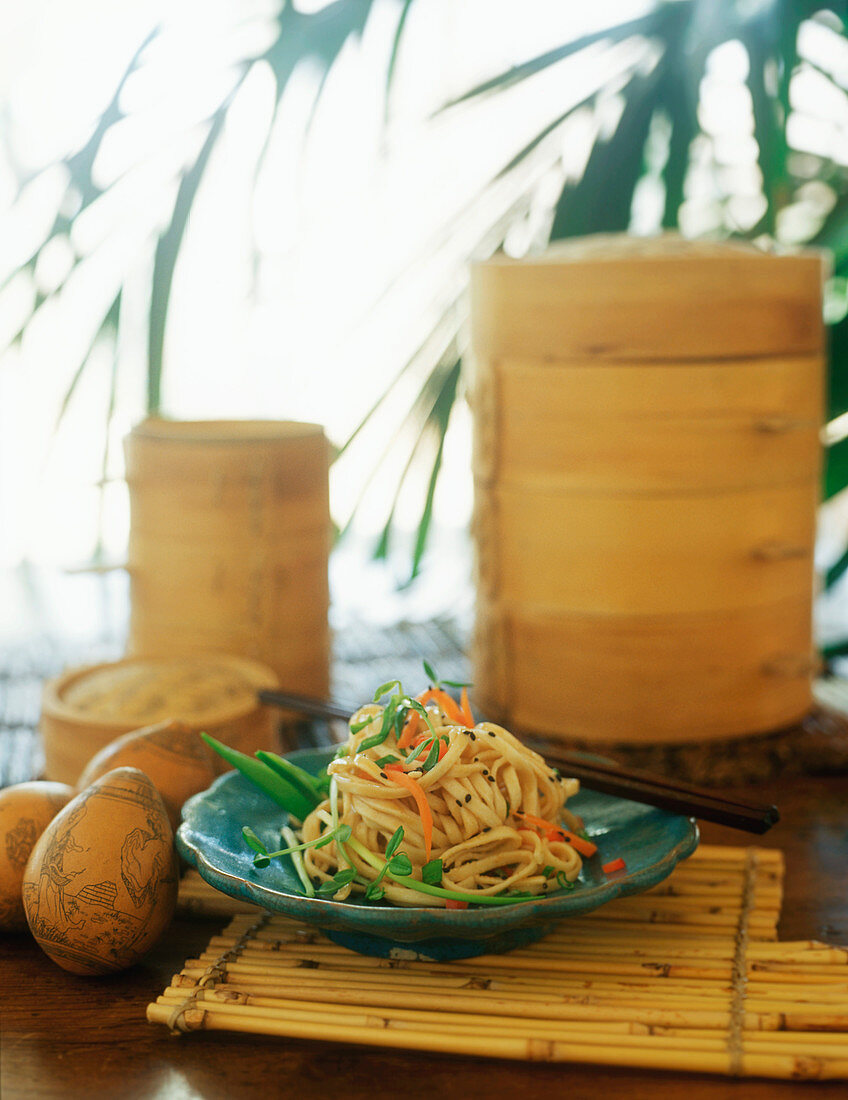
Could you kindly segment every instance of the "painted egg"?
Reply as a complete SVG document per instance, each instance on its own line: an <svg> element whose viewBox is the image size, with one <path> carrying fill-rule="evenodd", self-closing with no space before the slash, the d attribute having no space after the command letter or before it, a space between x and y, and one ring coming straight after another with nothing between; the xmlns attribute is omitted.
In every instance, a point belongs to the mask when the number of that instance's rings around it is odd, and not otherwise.
<svg viewBox="0 0 848 1100"><path fill-rule="evenodd" d="M25 867L33 848L43 831L60 810L74 797L75 791L72 787L59 783L34 781L19 784L0 790L0 930L21 930L27 927L21 893Z"/></svg>
<svg viewBox="0 0 848 1100"><path fill-rule="evenodd" d="M178 862L167 813L159 793L149 778L136 768L123 767L107 772L69 802L49 824L34 847L24 873L23 901L27 922L37 942L51 959L73 973L89 975L121 970L134 964L155 944L173 917L178 889Z"/></svg>
<svg viewBox="0 0 848 1100"><path fill-rule="evenodd" d="M183 722L167 720L124 735L109 743L90 760L76 784L82 790L108 771L121 766L136 767L146 774L160 793L174 830L179 826L182 805L191 796L206 789L216 776L207 750L198 733Z"/></svg>

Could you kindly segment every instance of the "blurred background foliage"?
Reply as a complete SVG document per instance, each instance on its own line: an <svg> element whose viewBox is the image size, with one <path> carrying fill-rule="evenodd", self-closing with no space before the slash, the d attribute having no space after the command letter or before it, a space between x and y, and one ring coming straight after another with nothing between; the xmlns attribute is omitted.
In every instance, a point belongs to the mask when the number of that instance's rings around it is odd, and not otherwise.
<svg viewBox="0 0 848 1100"><path fill-rule="evenodd" d="M354 64L367 67L377 157L408 142L425 144L435 164L425 187L456 188L457 201L395 260L384 285L356 307L378 337L388 312L408 340L384 337L384 365L359 383L337 382L343 408L327 427L338 448L334 516L341 530L350 528L371 493L375 553L389 553L402 499L412 499L409 574L421 568L452 425L467 434L462 365L467 351L467 260L501 249L518 256L563 237L618 230L645 235L675 229L690 237L743 237L769 250L818 245L834 255L825 309L832 343L824 499L848 487L848 34L845 5L782 0L673 0L603 3L569 21L545 8L544 48L499 69L496 55L462 84L462 65L453 64L449 94L435 77L447 51L456 60L469 33L487 34L486 4L461 2L432 29L425 0L341 0L242 4L238 16L201 5L144 29L90 130L70 135L68 150L26 165L16 153L13 126L4 127L6 162L14 167L15 188L6 223L27 227L7 250L0 300L7 307L2 349L15 356L46 327L63 352L66 371L57 386L55 429L60 431L90 373L104 390L101 428L101 485L114 481L122 363L142 361L146 411L169 414L171 386L184 366L168 339L179 305L174 290L193 225L202 225L209 253L228 219L204 220L204 195L227 164L216 154L228 127L241 127L247 86L264 82L258 130L233 220L245 228L253 250L246 292L254 294L266 276L256 213L297 199L296 167L321 120L322 100L357 43L371 42ZM323 141L340 149L325 212L329 225L350 181L339 129ZM411 126L397 96L429 78L440 95ZM84 330L65 334L56 301L72 302L85 298ZM827 581L834 584L848 568L844 544L829 551ZM542 7L502 4L505 21L543 19ZM187 68L189 51L194 68L166 99L162 72ZM455 118L465 118L475 140L446 138ZM426 302L414 291L423 270L436 273ZM335 366L339 380L364 368L343 358ZM494 153L496 131L508 129L512 146ZM291 415L284 401L266 400L268 415ZM380 199L411 182L397 171ZM274 361L275 371L297 375L303 364ZM264 298L285 301L286 280ZM384 232L391 237L395 217L388 201ZM243 366L233 363L231 385L239 387ZM300 125L289 123L294 100L300 104ZM284 269L291 252L282 246L275 257ZM479 163L473 188L468 187L470 161ZM140 123L158 118L154 138ZM130 187L155 175L156 188ZM40 193L39 217L27 215Z"/></svg>

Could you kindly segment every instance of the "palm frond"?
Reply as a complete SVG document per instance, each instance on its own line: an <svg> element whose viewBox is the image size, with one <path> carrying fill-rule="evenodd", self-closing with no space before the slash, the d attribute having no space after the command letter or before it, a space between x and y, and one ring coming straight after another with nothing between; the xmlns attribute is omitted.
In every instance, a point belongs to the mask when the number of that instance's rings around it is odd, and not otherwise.
<svg viewBox="0 0 848 1100"><path fill-rule="evenodd" d="M823 493L823 498L826 502L848 487L848 436L828 446L825 451L825 463Z"/></svg>
<svg viewBox="0 0 848 1100"><path fill-rule="evenodd" d="M475 99L504 91L576 54L590 46L602 42L619 42L639 36L650 36L662 27L666 12L659 8L642 17L610 26L561 45L478 84L460 95L448 101L439 109L440 113ZM692 0L680 0L680 7L691 5Z"/></svg>
<svg viewBox="0 0 848 1100"><path fill-rule="evenodd" d="M167 316L170 303L173 278L183 239L196 196L212 153L224 127L231 96L215 113L195 162L182 176L174 205L170 224L158 239L155 251L148 327L147 412L154 415L162 409L162 382L164 347ZM242 75L235 88L240 87L245 74Z"/></svg>
<svg viewBox="0 0 848 1100"><path fill-rule="evenodd" d="M452 412L455 406L462 364L459 358L452 366L445 380L430 419L436 443L424 507L415 536L410 581L418 575L432 522L433 508L436 487L443 460L445 441Z"/></svg>
<svg viewBox="0 0 848 1100"><path fill-rule="evenodd" d="M566 183L556 204L550 237L555 240L592 233L625 231L629 228L633 196L638 182L642 175L644 152L652 118L657 107L656 94L663 75L662 67L658 64L650 74L635 77L626 88L626 105L614 132L609 138L596 140L583 174L576 184Z"/></svg>
<svg viewBox="0 0 848 1100"><path fill-rule="evenodd" d="M90 342L87 350L81 359L63 395L53 428L52 437L56 436L65 418L79 384L84 374L92 352L104 335L113 334L117 331L122 296L120 290L109 307L102 321L97 327Z"/></svg>
<svg viewBox="0 0 848 1100"><path fill-rule="evenodd" d="M388 124L391 94L395 78L401 42L405 32L408 19L415 0L401 0L400 12L394 34L386 72L383 122L384 126Z"/></svg>

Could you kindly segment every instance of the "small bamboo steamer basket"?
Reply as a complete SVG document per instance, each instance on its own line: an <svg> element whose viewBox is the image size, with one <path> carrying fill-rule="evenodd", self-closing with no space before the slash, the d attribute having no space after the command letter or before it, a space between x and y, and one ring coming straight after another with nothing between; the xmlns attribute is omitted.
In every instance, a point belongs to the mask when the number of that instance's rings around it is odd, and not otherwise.
<svg viewBox="0 0 848 1100"><path fill-rule="evenodd" d="M502 721L557 737L587 741L668 743L737 737L793 724L811 706L813 551L821 462L819 436L825 400L821 293L824 265L818 253L779 257L736 245L695 244L671 237L649 242L605 236L561 245L525 262L501 257L473 266L472 312L475 514L477 617L473 646L474 680L481 706Z"/></svg>
<svg viewBox="0 0 848 1100"><path fill-rule="evenodd" d="M257 701L257 691L279 687L277 676L270 668L249 660L226 655L209 655L179 658L132 658L68 670L45 683L42 696L41 727L45 758L45 774L48 779L73 785L90 759L116 737L167 719L179 720L192 729L209 734L246 753L277 748L274 715ZM219 758L211 754L217 771L227 769Z"/></svg>
<svg viewBox="0 0 848 1100"><path fill-rule="evenodd" d="M228 652L262 662L274 669L281 684L304 693L326 695L329 687L330 651L328 562L330 539L328 478L329 446L320 425L279 421L219 421L175 422L151 418L136 427L125 440L126 475L130 496L131 520L128 560L131 588L131 610L128 653L178 655L206 652Z"/></svg>

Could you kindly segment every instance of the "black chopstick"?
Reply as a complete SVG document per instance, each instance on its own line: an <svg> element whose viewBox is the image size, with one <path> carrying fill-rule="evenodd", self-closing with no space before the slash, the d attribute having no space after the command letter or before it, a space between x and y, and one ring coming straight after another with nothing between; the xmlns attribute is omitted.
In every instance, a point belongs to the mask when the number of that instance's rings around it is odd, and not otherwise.
<svg viewBox="0 0 848 1100"><path fill-rule="evenodd" d="M706 790L676 780L634 769L625 769L619 764L602 756L596 759L592 754L587 755L587 751L570 751L551 742L531 735L522 737L523 742L541 755L559 759L562 764L570 766L580 766L595 773L615 779L622 778L636 782L641 782L656 788L665 788L675 795L689 795L696 799L705 797L715 800L717 796ZM739 807L744 810L750 810L753 804L745 800L722 795L720 801L723 805ZM756 810L770 810L776 812L776 807L756 806ZM770 822L775 825L780 815ZM603 746L599 746L599 750L603 754Z"/></svg>
<svg viewBox="0 0 848 1100"><path fill-rule="evenodd" d="M529 746L539 752L551 766L566 770L568 775L578 779L587 786L597 791L756 834L763 834L780 820L776 806L750 803L737 798L724 798L705 790L640 771L629 771L614 763L588 758L583 754L572 752L536 738L524 738ZM258 694L260 701L312 717L347 720L359 708L297 694L262 689Z"/></svg>

